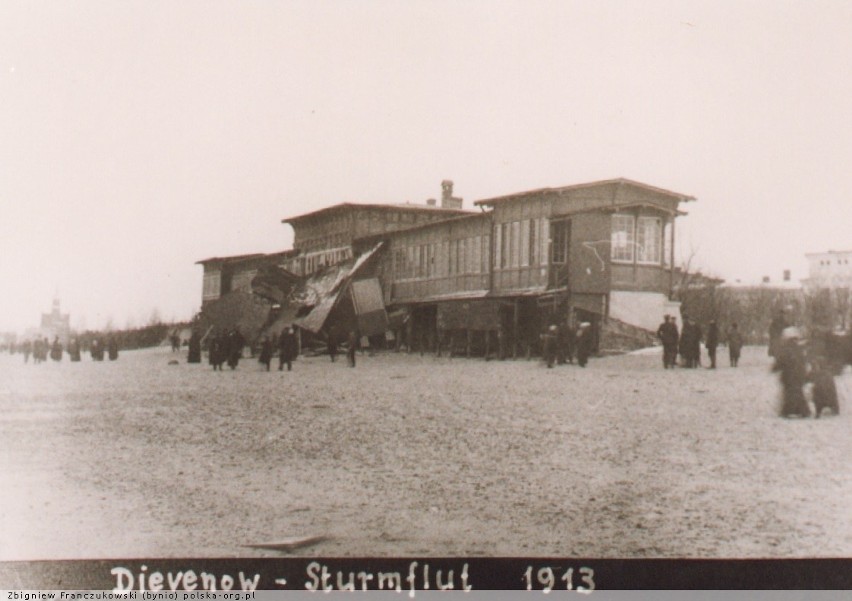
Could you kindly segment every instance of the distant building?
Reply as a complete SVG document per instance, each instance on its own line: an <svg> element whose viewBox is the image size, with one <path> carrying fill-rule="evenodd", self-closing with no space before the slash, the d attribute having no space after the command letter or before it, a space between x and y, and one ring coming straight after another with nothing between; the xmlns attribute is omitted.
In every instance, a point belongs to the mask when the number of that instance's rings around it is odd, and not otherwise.
<svg viewBox="0 0 852 601"><path fill-rule="evenodd" d="M51 343L57 336L64 347L67 346L70 338L70 315L67 313L62 313L60 309L60 299L54 298L52 306L52 311L49 313L42 313L40 327L36 329L31 329L26 332L25 338L32 339L36 337L47 338Z"/></svg>
<svg viewBox="0 0 852 601"><path fill-rule="evenodd" d="M802 282L808 290L847 288L852 287L852 251L829 251L818 253L809 253L805 255L809 263L809 277Z"/></svg>

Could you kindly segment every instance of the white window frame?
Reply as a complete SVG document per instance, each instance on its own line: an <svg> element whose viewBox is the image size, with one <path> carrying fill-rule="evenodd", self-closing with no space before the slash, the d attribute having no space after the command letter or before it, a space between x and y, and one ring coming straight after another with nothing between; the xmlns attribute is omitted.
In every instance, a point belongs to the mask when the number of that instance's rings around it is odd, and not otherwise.
<svg viewBox="0 0 852 601"><path fill-rule="evenodd" d="M632 264L636 258L635 245L635 236L636 220L634 215L623 213L614 213L612 216L611 231L611 261L614 263L625 263ZM620 234L623 234L624 241L622 243Z"/></svg>

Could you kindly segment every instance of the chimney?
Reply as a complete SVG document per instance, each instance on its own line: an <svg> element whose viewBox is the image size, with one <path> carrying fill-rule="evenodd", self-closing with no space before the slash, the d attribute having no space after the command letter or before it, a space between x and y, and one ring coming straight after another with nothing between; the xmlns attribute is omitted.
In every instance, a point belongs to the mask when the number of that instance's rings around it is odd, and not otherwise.
<svg viewBox="0 0 852 601"><path fill-rule="evenodd" d="M453 182L450 180L443 180L441 183L442 191L441 204L441 208L461 210L463 199L454 197L452 196L453 188Z"/></svg>
<svg viewBox="0 0 852 601"><path fill-rule="evenodd" d="M762 281L762 283L766 284L770 283L770 277L768 276L763 276Z"/></svg>
<svg viewBox="0 0 852 601"><path fill-rule="evenodd" d="M788 269L783 271L783 281L787 282L791 280L791 271Z"/></svg>
<svg viewBox="0 0 852 601"><path fill-rule="evenodd" d="M427 206L435 207L436 205L436 199L432 198L428 198L426 202Z"/></svg>

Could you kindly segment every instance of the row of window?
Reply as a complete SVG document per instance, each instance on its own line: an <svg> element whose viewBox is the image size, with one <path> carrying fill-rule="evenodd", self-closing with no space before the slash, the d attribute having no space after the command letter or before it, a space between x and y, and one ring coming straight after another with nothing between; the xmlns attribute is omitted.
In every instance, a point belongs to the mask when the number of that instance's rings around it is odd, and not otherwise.
<svg viewBox="0 0 852 601"><path fill-rule="evenodd" d="M634 262L646 264L655 264L668 263L670 246L669 224L663 225L663 220L657 217L637 216L625 214L614 214L612 218L611 249L611 260L615 262Z"/></svg>
<svg viewBox="0 0 852 601"><path fill-rule="evenodd" d="M298 275L308 275L326 266L333 265L351 258L352 254L351 247L347 246L319 252L309 253L303 256L296 257L288 260L284 265L286 269Z"/></svg>
<svg viewBox="0 0 852 601"><path fill-rule="evenodd" d="M488 239L482 236L473 236L464 239L408 246L395 249L393 255L393 272L395 280L428 278L483 273L487 271Z"/></svg>
<svg viewBox="0 0 852 601"><path fill-rule="evenodd" d="M499 224L495 229L495 269L505 269L521 267L534 266L547 261L541 261L541 257L547 257L547 245L549 237L546 230L548 223L547 219L537 219L523 220Z"/></svg>
<svg viewBox="0 0 852 601"><path fill-rule="evenodd" d="M831 265L831 260L820 260L820 262L819 262L821 266L827 266ZM837 264L839 265L843 264L844 265L848 265L848 259L837 259Z"/></svg>

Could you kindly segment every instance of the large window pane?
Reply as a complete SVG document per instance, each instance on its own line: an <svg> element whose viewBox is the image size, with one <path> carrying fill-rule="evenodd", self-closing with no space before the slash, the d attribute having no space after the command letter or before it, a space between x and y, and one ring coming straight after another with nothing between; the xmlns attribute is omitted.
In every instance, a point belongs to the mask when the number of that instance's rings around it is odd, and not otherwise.
<svg viewBox="0 0 852 601"><path fill-rule="evenodd" d="M638 221L637 236L637 259L639 263L661 264L662 244L662 228L661 219L654 217L640 217Z"/></svg>
<svg viewBox="0 0 852 601"><path fill-rule="evenodd" d="M612 261L632 262L634 259L634 215L614 214L612 218L611 251L611 257Z"/></svg>

